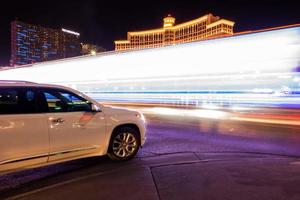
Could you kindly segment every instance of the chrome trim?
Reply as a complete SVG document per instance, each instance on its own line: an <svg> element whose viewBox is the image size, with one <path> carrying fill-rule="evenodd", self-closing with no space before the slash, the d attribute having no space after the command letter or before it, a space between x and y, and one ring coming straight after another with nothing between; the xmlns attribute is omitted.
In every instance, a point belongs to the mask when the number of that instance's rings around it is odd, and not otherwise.
<svg viewBox="0 0 300 200"><path fill-rule="evenodd" d="M35 159L46 157L50 156L48 155L50 154L41 154L39 155L38 155L27 157L22 158L14 159L7 160L0 162L0 165L7 164L9 164L19 162L30 160Z"/></svg>
<svg viewBox="0 0 300 200"><path fill-rule="evenodd" d="M81 151L96 149L99 147L95 146L94 147L90 147L78 148L70 150L60 151L54 152L48 155L50 156L48 157L60 154L64 154L76 152Z"/></svg>
<svg viewBox="0 0 300 200"><path fill-rule="evenodd" d="M46 157L50 158L48 157L54 156L60 154L65 154L77 152L82 151L88 150L97 149L97 147L90 147L86 148L78 148L70 150L64 151L52 152L54 153L48 154L50 153L46 154L42 154L28 157L15 159L8 160L0 162L0 165L9 164L25 161Z"/></svg>

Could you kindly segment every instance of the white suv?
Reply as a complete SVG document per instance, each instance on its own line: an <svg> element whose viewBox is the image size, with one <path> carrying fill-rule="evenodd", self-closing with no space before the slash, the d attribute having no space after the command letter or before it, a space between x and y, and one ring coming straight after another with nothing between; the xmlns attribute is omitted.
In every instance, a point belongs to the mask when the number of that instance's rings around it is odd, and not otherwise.
<svg viewBox="0 0 300 200"><path fill-rule="evenodd" d="M103 106L94 100L79 92L72 89L61 86L31 83L32 82L12 81L0 81L0 173L4 173L13 170L44 165L57 162L92 156L96 156L108 154L111 159L116 160L127 160L135 156L138 150L145 143L145 120L143 114L133 111Z"/></svg>

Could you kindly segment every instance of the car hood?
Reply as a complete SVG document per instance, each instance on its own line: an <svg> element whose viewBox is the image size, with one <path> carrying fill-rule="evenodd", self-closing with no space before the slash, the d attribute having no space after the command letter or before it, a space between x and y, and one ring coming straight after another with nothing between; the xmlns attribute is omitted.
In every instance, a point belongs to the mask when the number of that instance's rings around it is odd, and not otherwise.
<svg viewBox="0 0 300 200"><path fill-rule="evenodd" d="M105 114L109 114L108 113L111 115L122 114L132 114L134 115L139 113L139 112L125 108L116 107L112 106L103 106L102 109Z"/></svg>

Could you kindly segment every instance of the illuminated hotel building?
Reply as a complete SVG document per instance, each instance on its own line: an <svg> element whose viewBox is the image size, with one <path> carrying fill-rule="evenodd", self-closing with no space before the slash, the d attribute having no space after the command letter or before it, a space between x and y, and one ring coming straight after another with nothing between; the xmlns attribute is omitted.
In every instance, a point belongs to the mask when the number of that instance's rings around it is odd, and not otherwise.
<svg viewBox="0 0 300 200"><path fill-rule="evenodd" d="M33 63L53 60L77 56L81 55L81 47L79 39L80 34L69 30L63 29L60 30L58 29L45 28L37 25L28 24L23 22L17 21L13 21L11 24L11 59L10 64L11 66L31 64Z"/></svg>
<svg viewBox="0 0 300 200"><path fill-rule="evenodd" d="M175 18L170 15L163 19L163 27L159 29L147 30L146 31L128 32L127 36L127 40L121 40L115 41L115 50L118 51L134 49L152 48L183 43L211 38L220 37L234 34L233 31L234 22L225 19L221 19L217 16L213 16L212 14L207 14L197 19L176 25L175 24Z"/></svg>

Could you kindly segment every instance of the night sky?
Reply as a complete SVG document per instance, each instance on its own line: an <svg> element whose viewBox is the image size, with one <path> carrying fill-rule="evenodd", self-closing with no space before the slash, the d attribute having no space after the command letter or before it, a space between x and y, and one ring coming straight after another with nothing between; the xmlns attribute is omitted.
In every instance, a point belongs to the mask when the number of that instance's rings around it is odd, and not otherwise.
<svg viewBox="0 0 300 200"><path fill-rule="evenodd" d="M1 5L0 30L0 65L8 65L10 57L10 22L15 19L52 28L64 28L79 32L81 35L81 41L96 44L101 46L108 50L114 50L114 45L113 41L117 39L126 39L127 31L145 30L149 29L162 27L162 19L170 13L176 18L176 24L197 18L208 13L214 14L226 19L236 21L235 32L247 30L255 30L270 27L300 23L300 4L295 0L200 0L196 1L184 0L163 0L159 1L155 0L147 1L114 1L88 0L80 1L54 0L50 1L32 0L25 1L7 1Z"/></svg>

